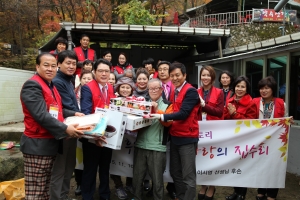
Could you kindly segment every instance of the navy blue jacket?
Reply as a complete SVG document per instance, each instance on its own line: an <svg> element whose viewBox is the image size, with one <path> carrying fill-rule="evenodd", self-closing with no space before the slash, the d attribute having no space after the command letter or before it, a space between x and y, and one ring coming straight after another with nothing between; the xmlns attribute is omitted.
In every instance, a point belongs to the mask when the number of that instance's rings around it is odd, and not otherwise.
<svg viewBox="0 0 300 200"><path fill-rule="evenodd" d="M58 70L56 75L52 82L54 82L53 83L57 89L61 97L62 101L63 108L77 112L80 112L80 110L77 102L73 84L71 83L72 77L65 74Z"/></svg>

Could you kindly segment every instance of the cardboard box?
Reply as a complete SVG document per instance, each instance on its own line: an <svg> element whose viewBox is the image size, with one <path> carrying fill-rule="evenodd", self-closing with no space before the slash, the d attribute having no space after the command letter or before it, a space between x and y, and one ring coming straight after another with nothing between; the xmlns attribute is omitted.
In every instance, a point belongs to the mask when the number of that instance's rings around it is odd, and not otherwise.
<svg viewBox="0 0 300 200"><path fill-rule="evenodd" d="M126 129L131 131L139 129L144 127L149 126L152 124L152 120L154 119L144 118L140 116L138 116L127 114L126 113L127 120Z"/></svg>
<svg viewBox="0 0 300 200"><path fill-rule="evenodd" d="M150 102L143 101L139 101L131 100L125 98L119 97L121 98L112 98L110 101L110 109L126 113L137 115L141 116L150 114L151 112L152 106Z"/></svg>
<svg viewBox="0 0 300 200"><path fill-rule="evenodd" d="M106 109L96 108L95 113L99 113L99 112L104 114L108 117L108 121L106 131L105 133L107 144L103 144L103 146L113 149L120 150L121 148L122 143L125 131L127 118L124 113L116 111L114 111Z"/></svg>

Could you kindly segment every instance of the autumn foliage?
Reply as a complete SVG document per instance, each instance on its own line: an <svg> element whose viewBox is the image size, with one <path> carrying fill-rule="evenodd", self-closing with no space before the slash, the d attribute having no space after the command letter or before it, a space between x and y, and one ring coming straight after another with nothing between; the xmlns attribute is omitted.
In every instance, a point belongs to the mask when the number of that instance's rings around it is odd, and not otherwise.
<svg viewBox="0 0 300 200"><path fill-rule="evenodd" d="M15 44L19 46L37 48L40 40L44 39L50 33L57 32L60 28L59 23L63 21L114 24L130 22L130 24L134 23L148 25L173 25L174 12L183 13L185 9L203 4L204 0L151 0L145 1L131 0L133 1L125 0L0 0L0 42ZM137 10L125 11L120 8L126 8L131 3ZM119 5L119 10L116 9Z"/></svg>

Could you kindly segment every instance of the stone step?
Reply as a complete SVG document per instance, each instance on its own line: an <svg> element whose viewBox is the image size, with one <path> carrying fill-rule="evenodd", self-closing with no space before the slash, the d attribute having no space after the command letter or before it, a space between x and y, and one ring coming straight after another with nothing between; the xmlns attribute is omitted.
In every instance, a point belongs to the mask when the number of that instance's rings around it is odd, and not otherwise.
<svg viewBox="0 0 300 200"><path fill-rule="evenodd" d="M19 179L24 177L24 173L23 156L19 149L20 148L15 147L14 148L7 150L0 150L0 182ZM19 122L21 123L16 123L4 125L0 125L0 143L3 141L14 141L19 142L22 134L24 130L24 126L23 122Z"/></svg>

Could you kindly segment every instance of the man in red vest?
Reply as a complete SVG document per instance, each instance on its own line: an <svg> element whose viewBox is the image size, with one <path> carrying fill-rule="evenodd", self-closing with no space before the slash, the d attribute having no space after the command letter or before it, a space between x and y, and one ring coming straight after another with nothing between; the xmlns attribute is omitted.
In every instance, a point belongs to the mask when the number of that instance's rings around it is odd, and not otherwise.
<svg viewBox="0 0 300 200"><path fill-rule="evenodd" d="M109 172L112 153L112 149L104 147L100 147L97 145L88 141L87 139L82 138L83 160L84 167L82 179L82 196L84 200L93 200L96 184L96 180L97 170L99 166L99 175L100 181L99 192L100 200L110 199L109 178ZM80 103L81 107L81 111L85 114L91 114L95 112L96 108L109 108L110 99L115 97L114 91L112 85L108 84L110 73L111 63L104 59L98 59L93 67L95 79L90 82L82 87L81 92L81 99Z"/></svg>
<svg viewBox="0 0 300 200"><path fill-rule="evenodd" d="M32 78L25 82L21 90L20 97L23 109L25 130L21 137L20 145L20 149L23 154L24 160L25 192L26 199L49 199L49 189L51 174L51 170L56 156L59 151L59 144L61 140L67 137L76 138L80 136L83 132L76 130L76 125L70 125L68 126L63 123L64 116L82 115L81 113L68 110L62 108L61 98L57 90L51 81L55 77L57 70L57 62L54 56L49 53L45 53L37 56L36 61L36 67L37 73Z"/></svg>
<svg viewBox="0 0 300 200"><path fill-rule="evenodd" d="M76 54L78 58L78 62L84 62L86 60L96 61L97 60L96 53L93 49L88 48L90 40L89 36L85 34L82 34L80 40L80 42L81 46L77 47L76 46L73 50ZM77 68L75 74L78 74L76 75L80 76L81 70L81 68Z"/></svg>
<svg viewBox="0 0 300 200"><path fill-rule="evenodd" d="M197 90L190 84L186 82L186 67L182 63L176 62L171 64L169 71L172 82L176 89L170 93L170 100L173 105L173 114L152 114L150 115L163 121L173 121L170 131L171 138L170 145L170 173L174 182L176 190L176 197L180 199L195 199L196 193L196 163L195 161L197 149L199 131L198 118L197 114L200 106L199 96Z"/></svg>

